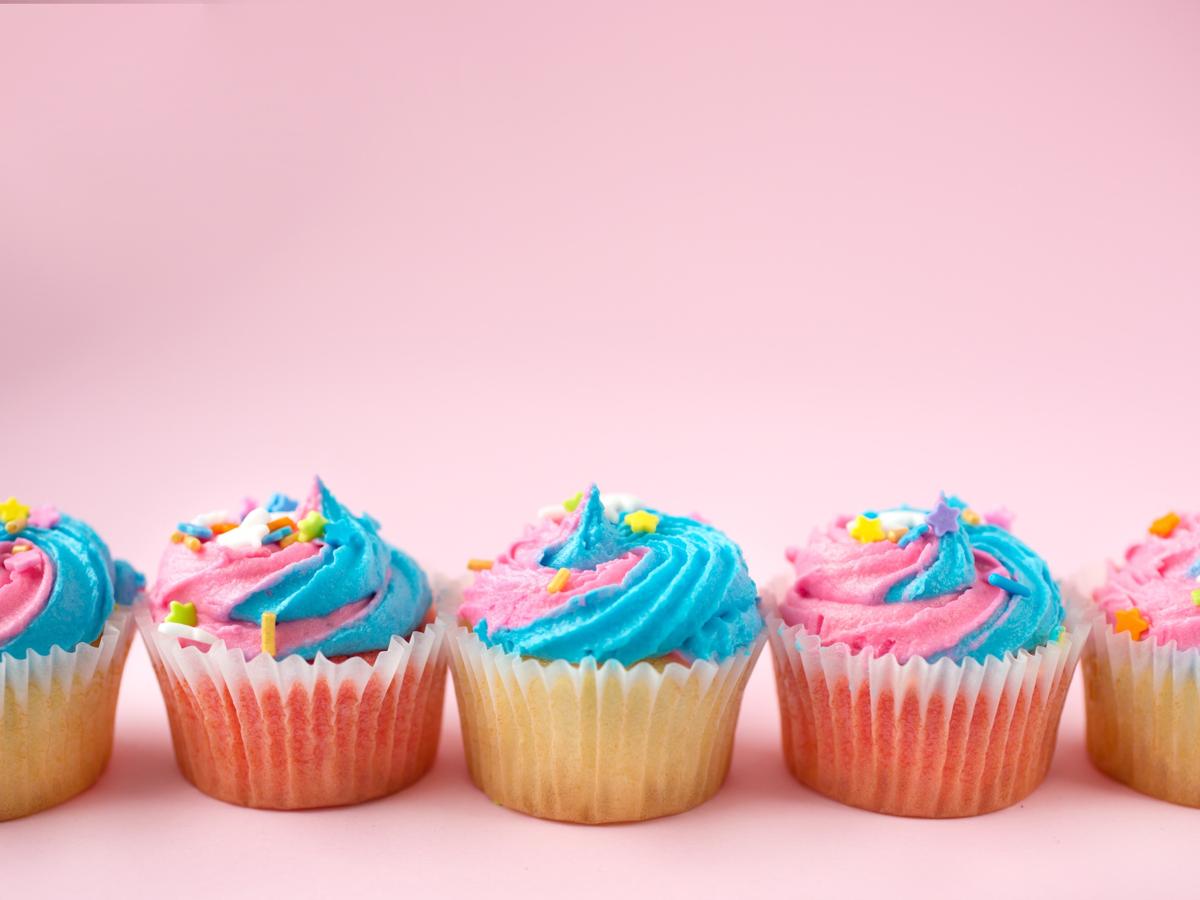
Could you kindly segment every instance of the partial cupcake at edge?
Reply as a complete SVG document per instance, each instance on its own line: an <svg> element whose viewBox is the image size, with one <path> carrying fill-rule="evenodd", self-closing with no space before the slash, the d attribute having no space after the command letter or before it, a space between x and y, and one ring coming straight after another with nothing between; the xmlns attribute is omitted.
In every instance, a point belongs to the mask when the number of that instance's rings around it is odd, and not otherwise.
<svg viewBox="0 0 1200 900"><path fill-rule="evenodd" d="M392 793L418 780L433 764L439 735L446 666L442 629L436 623L428 577L412 558L383 539L375 519L350 512L318 478L302 502L277 492L264 505L248 499L235 510L222 509L181 520L170 537L139 625L162 689L178 763L184 776L202 791L226 802L259 808L294 809L353 804Z"/></svg>
<svg viewBox="0 0 1200 900"><path fill-rule="evenodd" d="M1101 771L1145 794L1184 805L1200 808L1200 514L1171 512L1153 521L1141 540L1129 547L1119 560L1072 578L1072 601L1094 624L1083 658L1089 756Z"/></svg>
<svg viewBox="0 0 1200 900"><path fill-rule="evenodd" d="M0 504L0 693L0 821L39 812L87 789L101 776L111 754L115 708L124 664L130 643L129 608L141 589L142 577L124 562L112 560L107 546L90 526L49 506L33 508L11 497Z"/></svg>
<svg viewBox="0 0 1200 900"><path fill-rule="evenodd" d="M1052 758L1062 708L1088 626L1067 621L1058 586L1043 559L1010 532L1011 516L1004 512L982 515L957 498L943 495L931 509L901 507L841 516L786 553L795 570L770 590L768 627L775 664L786 762L798 781L843 803L888 814L924 817L970 816L1000 809L1022 800L1042 782Z"/></svg>
<svg viewBox="0 0 1200 900"><path fill-rule="evenodd" d="M472 780L497 804L538 817L585 823L633 821L678 813L702 803L720 788L728 770L744 686L763 643L757 591L738 547L724 533L694 518L670 515L624 495L604 495L594 486L560 506L547 508L513 545L494 559L471 560L475 578L462 595L450 650L467 760Z"/></svg>

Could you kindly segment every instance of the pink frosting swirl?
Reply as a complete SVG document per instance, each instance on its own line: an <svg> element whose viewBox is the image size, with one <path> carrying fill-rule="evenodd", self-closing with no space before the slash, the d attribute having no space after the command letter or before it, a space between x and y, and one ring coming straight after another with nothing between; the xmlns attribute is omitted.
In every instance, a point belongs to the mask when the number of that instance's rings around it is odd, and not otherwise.
<svg viewBox="0 0 1200 900"><path fill-rule="evenodd" d="M0 546L0 646L4 646L25 630L29 625L45 608L55 581L55 566L42 550L26 541L1 541Z"/></svg>
<svg viewBox="0 0 1200 900"><path fill-rule="evenodd" d="M1200 514L1185 514L1166 538L1154 534L1126 549L1122 562L1108 564L1106 583L1094 591L1093 598L1110 624L1115 623L1115 613L1136 608L1149 626L1141 639L1151 639L1163 645L1174 641L1179 649L1200 648L1200 607L1192 599L1192 592L1200 588Z"/></svg>

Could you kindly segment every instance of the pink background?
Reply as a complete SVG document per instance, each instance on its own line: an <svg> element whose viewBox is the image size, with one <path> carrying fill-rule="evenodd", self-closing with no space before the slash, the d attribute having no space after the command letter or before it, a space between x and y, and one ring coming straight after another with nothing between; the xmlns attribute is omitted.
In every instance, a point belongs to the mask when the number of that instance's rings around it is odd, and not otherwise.
<svg viewBox="0 0 1200 900"><path fill-rule="evenodd" d="M1200 7L1193 2L865 3L517 3L56 7L0 9L0 302L4 313L3 492L59 505L94 522L116 550L148 570L177 518L255 492L300 491L315 469L350 503L376 513L389 536L436 568L457 573L468 556L493 554L539 505L571 494L591 479L680 511L699 509L741 541L758 578L780 571L783 547L838 510L932 498L940 487L1018 511L1018 530L1062 572L1119 549L1172 504L1193 505L1199 417L1195 410L1200 218ZM448 890L450 896L758 894L1044 896L1090 884L1101 894L1193 889L1197 813L1144 798L1102 779L1085 761L1079 692L1073 695L1049 781L1021 807L973 821L902 821L842 808L795 785L781 766L770 666L761 664L749 688L732 775L719 798L682 818L598 830L541 823L494 807L468 784L450 700L442 755L432 776L396 798L348 810L283 815L234 809L197 794L176 774L157 690L140 645L127 669L113 766L95 790L61 808L0 829L0 879L6 896L68 882L94 896L210 897L231 885L261 894Z"/></svg>

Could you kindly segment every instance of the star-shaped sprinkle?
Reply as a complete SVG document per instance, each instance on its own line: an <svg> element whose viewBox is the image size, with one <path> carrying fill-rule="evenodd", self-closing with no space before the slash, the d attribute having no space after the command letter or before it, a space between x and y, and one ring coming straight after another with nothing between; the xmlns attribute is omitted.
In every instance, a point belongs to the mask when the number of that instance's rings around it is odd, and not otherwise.
<svg viewBox="0 0 1200 900"><path fill-rule="evenodd" d="M935 507L928 515L926 520L936 536L940 537L958 530L960 510L948 504L944 498L939 500Z"/></svg>
<svg viewBox="0 0 1200 900"><path fill-rule="evenodd" d="M583 497L583 491L577 493L563 502L563 508L568 512L573 512L577 508Z"/></svg>
<svg viewBox="0 0 1200 900"><path fill-rule="evenodd" d="M10 496L7 500L0 502L0 521L7 523L15 521L23 521L27 519L31 509L26 505L21 503L14 497Z"/></svg>
<svg viewBox="0 0 1200 900"><path fill-rule="evenodd" d="M870 543L879 542L887 539L887 535L877 513L869 512L857 516L847 527L850 536L861 543Z"/></svg>
<svg viewBox="0 0 1200 900"><path fill-rule="evenodd" d="M569 568L559 568L547 586L548 593L556 593L562 590L566 586L571 573Z"/></svg>
<svg viewBox="0 0 1200 900"><path fill-rule="evenodd" d="M197 622L197 615L194 603L190 602L186 602L170 601L168 614L165 619L166 622L180 624L192 627L196 626Z"/></svg>
<svg viewBox="0 0 1200 900"><path fill-rule="evenodd" d="M1149 528L1150 533L1163 538L1169 537L1181 521L1180 516L1173 512L1169 512L1153 521Z"/></svg>
<svg viewBox="0 0 1200 900"><path fill-rule="evenodd" d="M1140 641L1150 626L1149 622L1135 606L1131 608L1115 612L1114 633L1128 632L1134 641Z"/></svg>
<svg viewBox="0 0 1200 900"><path fill-rule="evenodd" d="M472 571L477 571L490 570L494 566L494 561L489 559L479 559L473 558L468 560L467 564L467 568Z"/></svg>
<svg viewBox="0 0 1200 900"><path fill-rule="evenodd" d="M216 543L224 547L233 548L258 548L262 546L263 537L267 537L269 513L261 507L257 507L246 514L240 525L217 536Z"/></svg>
<svg viewBox="0 0 1200 900"><path fill-rule="evenodd" d="M631 529L633 533L654 534L660 521L660 517L645 510L639 510L627 514L622 522Z"/></svg>
<svg viewBox="0 0 1200 900"><path fill-rule="evenodd" d="M306 542L323 537L327 521L323 515L315 510L311 510L298 522L298 540Z"/></svg>
<svg viewBox="0 0 1200 900"><path fill-rule="evenodd" d="M1200 606L1200 588L1194 589L1191 593L1191 599L1194 605Z"/></svg>
<svg viewBox="0 0 1200 900"><path fill-rule="evenodd" d="M46 505L33 509L28 516L29 523L35 527L45 529L49 529L55 527L59 522L61 518L60 514L56 507L50 505Z"/></svg>

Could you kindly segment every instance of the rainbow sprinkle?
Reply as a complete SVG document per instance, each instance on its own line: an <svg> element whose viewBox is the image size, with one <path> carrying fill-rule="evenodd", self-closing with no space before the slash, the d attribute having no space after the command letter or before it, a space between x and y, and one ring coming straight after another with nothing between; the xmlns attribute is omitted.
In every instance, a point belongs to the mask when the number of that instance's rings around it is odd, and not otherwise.
<svg viewBox="0 0 1200 900"><path fill-rule="evenodd" d="M276 543L293 534L293 529L289 525L285 525L270 532L263 537L262 544Z"/></svg>
<svg viewBox="0 0 1200 900"><path fill-rule="evenodd" d="M1180 516L1173 512L1169 512L1153 521L1149 528L1150 533L1163 538L1169 537L1181 521Z"/></svg>
<svg viewBox="0 0 1200 900"><path fill-rule="evenodd" d="M467 568L472 571L477 571L490 570L494 566L494 561L489 559L477 559L473 558L468 560L467 564Z"/></svg>
<svg viewBox="0 0 1200 900"><path fill-rule="evenodd" d="M273 657L276 652L276 613L272 612L264 612L261 618L261 651L265 654L269 655Z"/></svg>
<svg viewBox="0 0 1200 900"><path fill-rule="evenodd" d="M1019 596L1031 596L1032 592L1030 588L1014 580L999 573L994 572L987 577L987 582L993 586L1001 588L1011 594Z"/></svg>
<svg viewBox="0 0 1200 900"><path fill-rule="evenodd" d="M556 593L561 591L566 585L571 574L569 568L559 568L553 577L547 587L548 593Z"/></svg>
<svg viewBox="0 0 1200 900"><path fill-rule="evenodd" d="M212 529L203 525L199 525L188 522L178 523L176 532L195 537L202 540L207 540L212 538L214 533Z"/></svg>

